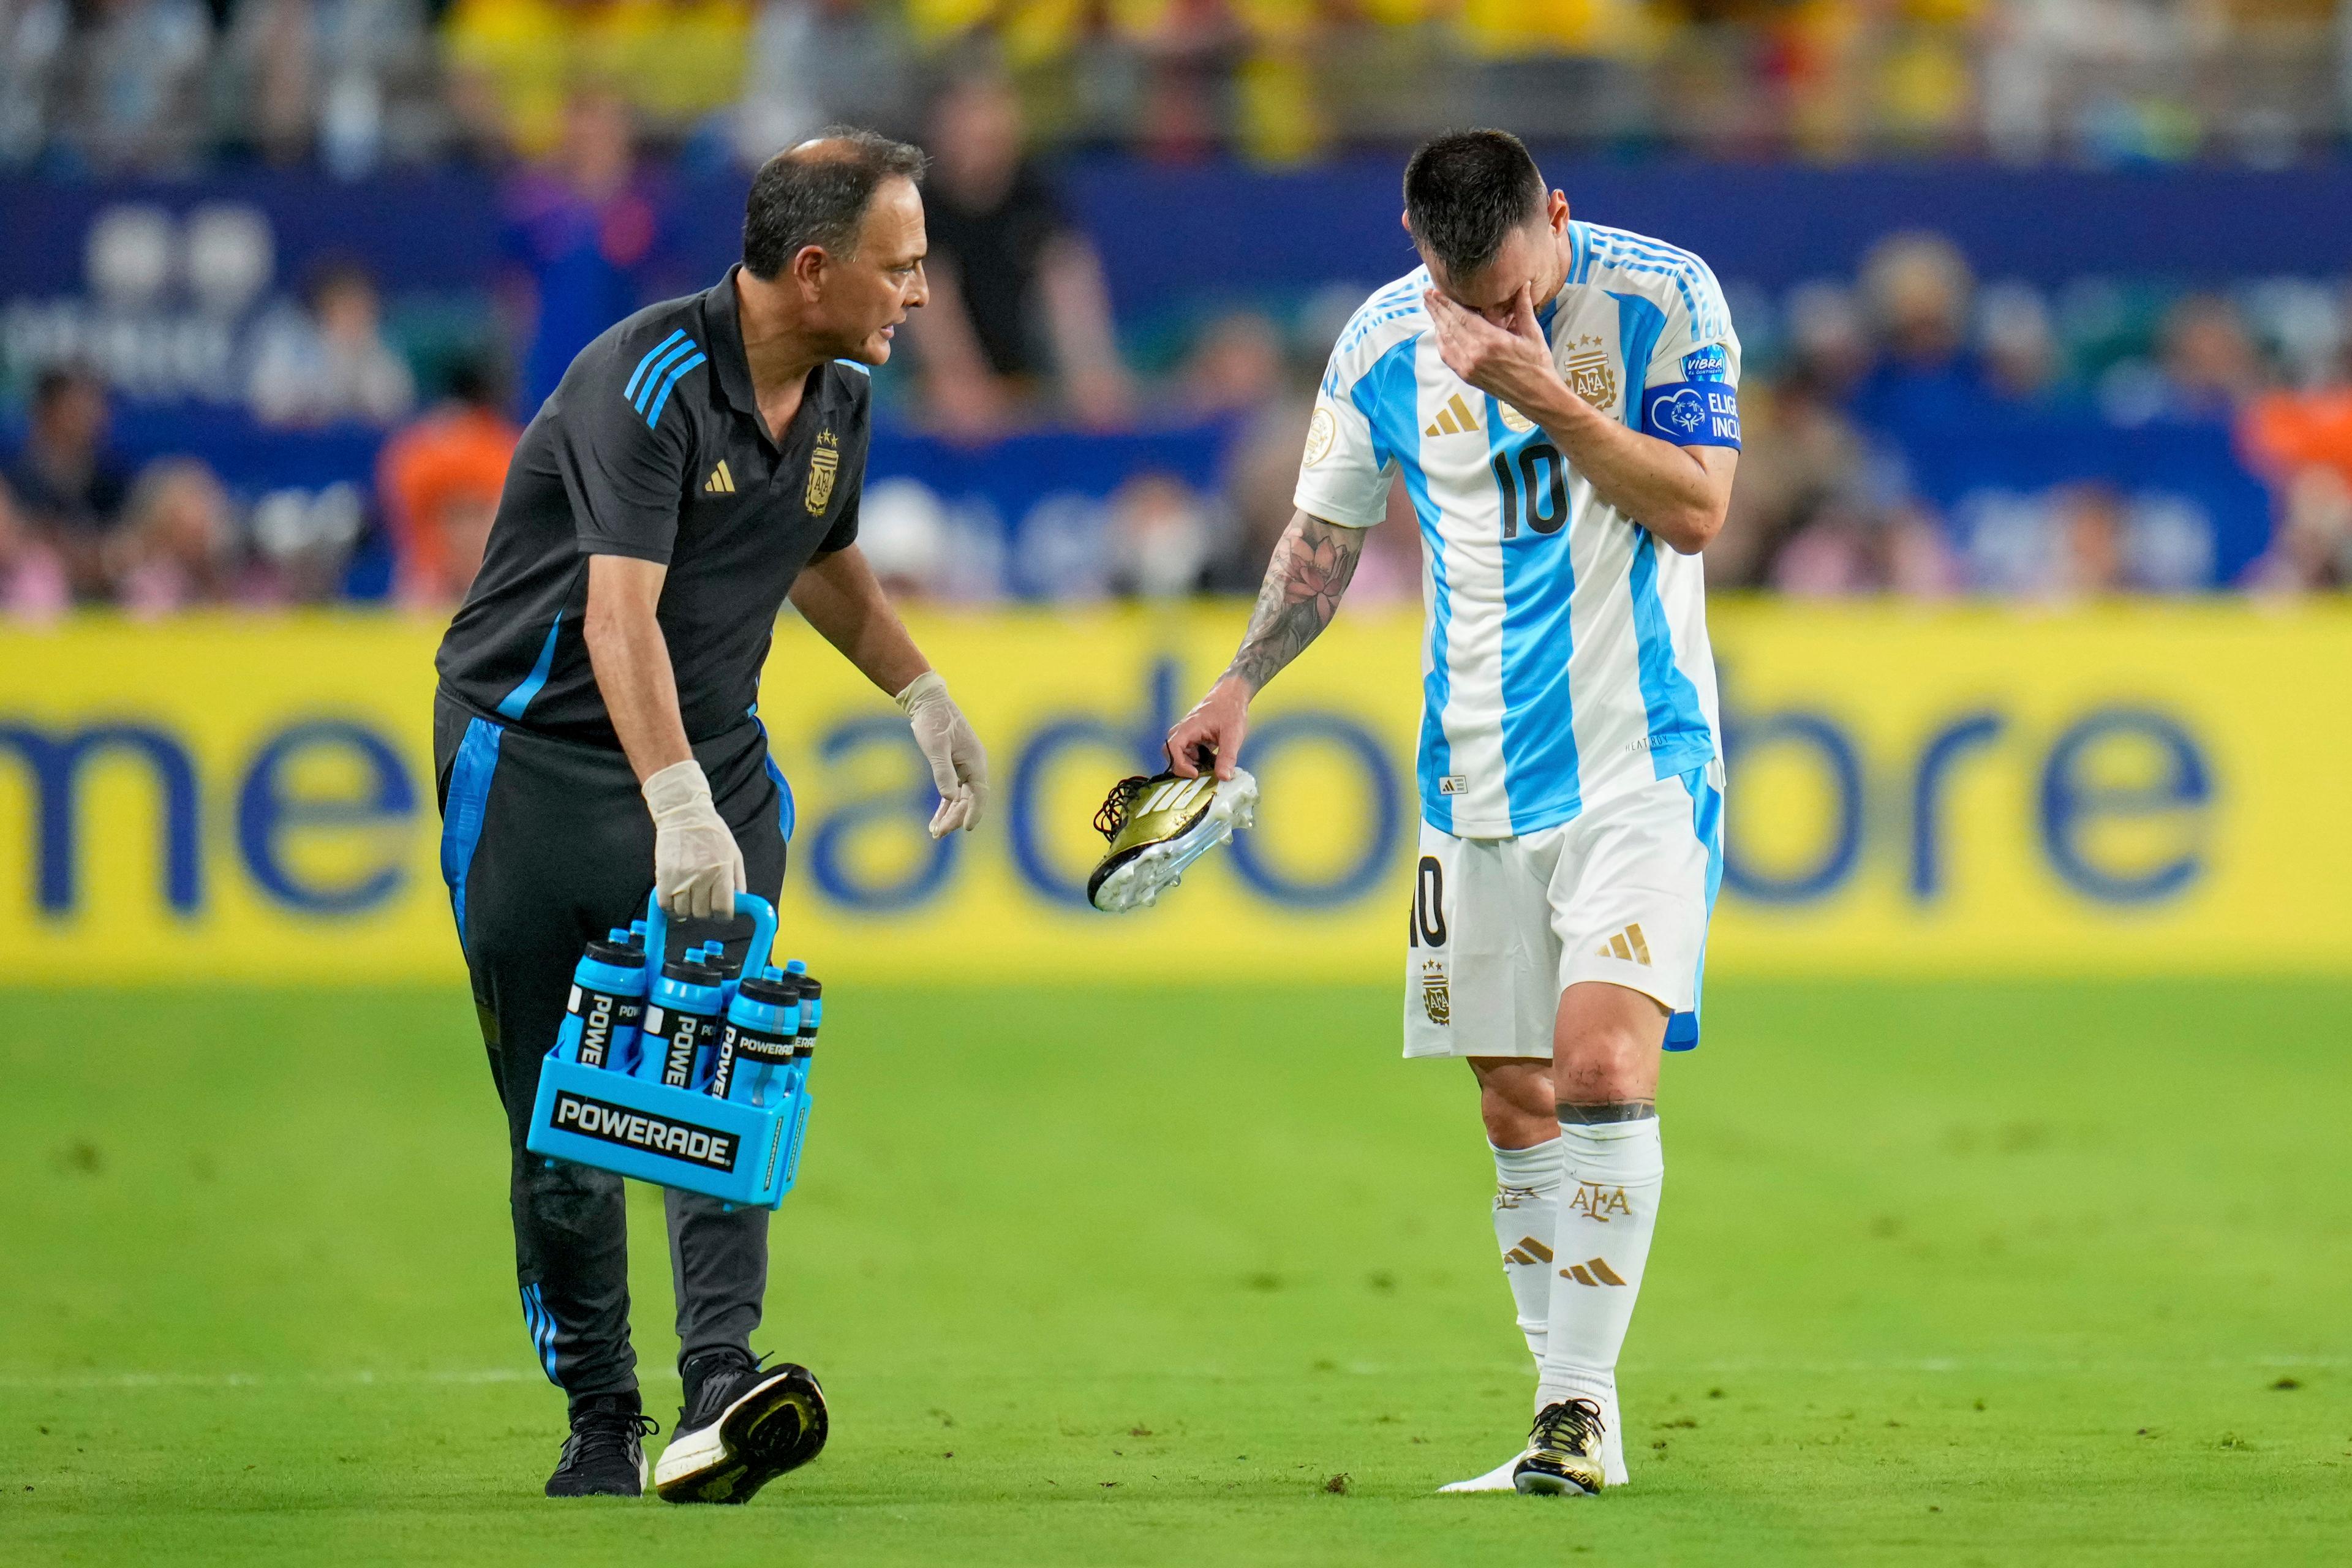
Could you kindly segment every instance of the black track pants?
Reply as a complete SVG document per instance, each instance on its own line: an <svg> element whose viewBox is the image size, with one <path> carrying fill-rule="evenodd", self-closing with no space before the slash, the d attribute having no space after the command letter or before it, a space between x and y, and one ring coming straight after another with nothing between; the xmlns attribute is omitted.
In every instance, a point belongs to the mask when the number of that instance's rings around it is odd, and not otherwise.
<svg viewBox="0 0 2352 1568"><path fill-rule="evenodd" d="M573 1401L635 1387L635 1355L630 1343L623 1178L606 1172L530 1154L524 1146L543 1058L562 1023L572 973L586 942L642 915L652 881L655 831L632 772L622 754L559 741L477 716L442 694L435 708L436 766L443 818L442 857L492 1076L509 1121L511 1160L510 1199L524 1321L542 1366ZM745 1348L762 1314L769 1212L758 1207L724 1212L718 1201L669 1189L665 1196L682 1358L722 1345ZM758 723L751 721L694 750L744 858L750 889L773 902L783 879L789 804ZM671 954L728 931L730 956L740 960L751 922L673 921Z"/></svg>

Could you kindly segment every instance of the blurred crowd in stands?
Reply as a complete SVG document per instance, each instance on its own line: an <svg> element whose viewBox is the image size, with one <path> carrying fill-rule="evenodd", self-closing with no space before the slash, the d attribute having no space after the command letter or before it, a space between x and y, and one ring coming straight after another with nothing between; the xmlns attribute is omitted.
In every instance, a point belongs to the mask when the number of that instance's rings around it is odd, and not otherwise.
<svg viewBox="0 0 2352 1568"><path fill-rule="evenodd" d="M449 396L404 424L383 444L373 494L339 483L316 495L283 489L249 500L236 495L201 458L160 456L130 472L108 443L109 405L103 384L79 366L44 372L35 387L22 443L0 472L0 616L45 622L77 605L113 605L140 618L211 605L258 608L328 603L346 596L351 556L373 521L394 563L393 595L403 604L439 611L455 606L477 571L518 431L485 382L468 371L456 378ZM329 397L346 391L323 375L314 385Z"/></svg>
<svg viewBox="0 0 2352 1568"><path fill-rule="evenodd" d="M662 172L678 158L772 150L845 113L916 136L930 149L931 298L876 384L888 430L971 454L1002 442L1183 430L1213 446L1208 472L1142 463L1095 497L1060 496L1003 517L877 462L865 501L862 543L898 593L948 603L1250 593L1286 521L1314 387L1331 342L1370 283L1243 307L1205 295L1190 316L1121 335L1099 260L1039 155L1055 139L1117 137L1154 154L1229 146L1287 157L1338 135L1409 133L1475 88L1483 118L1526 125L1564 100L1618 106L1641 141L1821 154L1883 148L2286 157L2338 133L2349 0L1862 0L1669 5L1624 0L1192 0L1059 5L881 0L459 0L437 12L407 0L0 0L0 158L54 171L168 167L236 150L356 172L382 160L467 152L507 162L505 263L487 320L428 344L390 324L373 272L355 258L316 264L292 300L269 302L268 235L226 205L199 211L172 237L159 211L101 220L89 246L92 294L142 299L169 273L199 298L185 342L151 353L133 333L48 329L39 310L10 315L22 438L0 437L0 614L39 620L92 603L149 616L206 604L271 607L358 595L445 613L472 579L519 427L583 345L640 305L708 282L674 270ZM1746 356L1747 454L1709 580L1725 590L2064 599L2229 587L2282 595L2352 587L2352 296L2344 280L2267 279L2210 294L2087 279L2061 290L1977 278L1951 243L1923 231L1884 240L1856 275L1771 294L1728 280ZM1940 450L2027 430L2220 435L2268 490L2268 548L2223 572L2197 518L2112 476L1957 500L1930 481ZM308 489L238 485L167 444L132 471L116 454L109 420L124 399L205 398L262 432L362 433L364 473ZM1421 542L1401 494L1350 591L1360 603L1418 598ZM1340 85L1386 52L1390 125L1355 120ZM2163 133L2126 147L2118 104ZM1274 136L1264 121L1283 104L1314 124Z"/></svg>
<svg viewBox="0 0 2352 1568"><path fill-rule="evenodd" d="M2343 290L2274 283L2240 297L2184 293L2151 309L2145 352L2118 355L2097 340L2128 328L2130 304L2105 287L2053 300L2014 282L1980 289L1958 251L1933 234L1892 237L1874 252L1855 287L1809 286L1789 300L1769 370L1747 395L1748 443L1726 535L1709 555L1710 581L1814 596L1879 591L1928 596L1969 592L2061 599L2179 589L2177 536L2161 507L2141 513L2119 483L2063 485L2011 521L2014 526L1975 529L1969 542L1909 483L1908 463L1956 429L1974 439L2053 424L2158 431L2226 426L2242 459L2273 490L2273 543L2235 585L2273 593L2352 586L2352 363Z"/></svg>
<svg viewBox="0 0 2352 1568"><path fill-rule="evenodd" d="M939 71L978 46L1006 64L1043 138L1183 159L1215 149L1281 163L1345 145L1393 144L1463 119L1507 124L1549 143L1834 159L1893 153L1984 153L2006 159L2287 161L2347 135L2352 8L2341 0L0 0L0 163L66 170L174 169L209 159L310 160L351 174L385 163L547 156L565 136L565 103L584 85L620 90L664 149L751 159L844 116L901 133L917 129Z"/></svg>
<svg viewBox="0 0 2352 1568"><path fill-rule="evenodd" d="M2352 588L2352 298L2316 284L2126 301L2096 288L2050 297L2019 283L1979 287L1958 250L1931 234L1884 241L1856 279L1733 301L1748 345L1747 443L1729 525L1706 557L1713 585L1801 596L1974 595L2057 601L2197 589L2197 549L2168 510L2108 481L2062 485L1979 518L1948 516L1913 481L1912 466L1954 429L2000 432L2004 417L2123 430L2224 429L2273 495L2270 548L2227 585L2276 596ZM1288 320L1249 308L1207 316L1161 365L1132 366L1111 330L1086 243L1039 209L958 237L929 316L880 382L907 426L950 443L1174 425L1219 432L1221 473L1208 485L1146 468L1101 500L975 526L950 498L903 476L868 483L861 542L892 588L906 597L970 605L1010 596L1154 599L1252 589L1286 521L1318 373L1352 294L1311 302ZM208 604L274 606L337 597L351 552L371 526L391 558L390 595L423 610L453 605L476 569L518 427L491 372L462 363L422 408L409 367L386 341L365 273L340 265L312 279L306 310L264 333L251 368L251 405L264 418L298 425L370 421L384 429L372 493L243 502L198 460L167 456L130 473L110 455L107 389L82 368L53 366L34 385L21 448L0 468L0 610L40 620L76 604L115 604L138 616ZM1419 533L1400 489L1350 593L1355 602L1408 602L1422 592ZM957 286L962 268L982 268L989 287ZM1019 573L1007 568L1008 548L1031 553Z"/></svg>

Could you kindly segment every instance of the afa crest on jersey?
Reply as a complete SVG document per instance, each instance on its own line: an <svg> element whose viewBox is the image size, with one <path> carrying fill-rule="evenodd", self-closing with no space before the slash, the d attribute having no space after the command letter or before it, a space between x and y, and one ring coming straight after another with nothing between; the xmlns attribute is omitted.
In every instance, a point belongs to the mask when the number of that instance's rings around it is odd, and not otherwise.
<svg viewBox="0 0 2352 1568"><path fill-rule="evenodd" d="M822 515L829 503L839 470L840 456L837 437L828 429L820 433L810 458L810 471L804 499L806 510L813 515Z"/></svg>
<svg viewBox="0 0 2352 1568"><path fill-rule="evenodd" d="M1596 336L1580 339L1562 368L1570 389L1590 405L1605 411L1615 405L1618 394L1616 377L1604 346Z"/></svg>

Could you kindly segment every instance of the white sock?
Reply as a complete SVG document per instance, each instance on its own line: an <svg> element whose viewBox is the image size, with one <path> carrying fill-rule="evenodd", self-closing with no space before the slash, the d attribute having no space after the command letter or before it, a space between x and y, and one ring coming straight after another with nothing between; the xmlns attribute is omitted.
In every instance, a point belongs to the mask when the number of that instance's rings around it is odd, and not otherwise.
<svg viewBox="0 0 2352 1568"><path fill-rule="evenodd" d="M1540 1373L1549 1333L1558 1201L1562 1182L1561 1142L1556 1139L1520 1151L1491 1146L1497 1175L1497 1191L1493 1205L1493 1221L1505 1271L1516 1305L1517 1324Z"/></svg>
<svg viewBox="0 0 2352 1568"><path fill-rule="evenodd" d="M1614 1422L1617 1407L1614 1373L1646 1265L1663 1181L1663 1157L1657 1119L1649 1116L1637 1121L1596 1123L1563 1122L1559 1141L1564 1168L1557 1226L1549 1330L1538 1383L1537 1408L1569 1398L1592 1398Z"/></svg>

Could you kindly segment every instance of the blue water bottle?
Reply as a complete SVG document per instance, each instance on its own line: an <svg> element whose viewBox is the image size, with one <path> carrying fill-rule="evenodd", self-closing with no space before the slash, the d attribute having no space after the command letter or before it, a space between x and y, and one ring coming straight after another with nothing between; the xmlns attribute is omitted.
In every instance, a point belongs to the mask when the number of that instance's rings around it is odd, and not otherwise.
<svg viewBox="0 0 2352 1568"><path fill-rule="evenodd" d="M628 943L628 931L616 930L604 941L590 942L577 966L557 1045L558 1058L587 1067L627 1070L633 1066L647 994L645 953Z"/></svg>
<svg viewBox="0 0 2352 1568"><path fill-rule="evenodd" d="M800 960L787 966L796 979L802 1000L793 1061L783 1068L781 1102L789 1101L789 1123L783 1131L782 1185L787 1191L794 1182L814 1100L808 1088L814 1043L821 1024L823 1009L821 983L808 974Z"/></svg>
<svg viewBox="0 0 2352 1568"><path fill-rule="evenodd" d="M650 987L642 1031L642 1048L635 1077L688 1090L696 1087L698 1075L709 1068L709 1052L714 1054L727 1006L724 971L709 964L681 961L664 964Z"/></svg>
<svg viewBox="0 0 2352 1568"><path fill-rule="evenodd" d="M820 982L803 972L799 977L799 986L802 1002L797 1055L803 1062L813 1054L814 1046L822 1020L822 986Z"/></svg>
<svg viewBox="0 0 2352 1568"><path fill-rule="evenodd" d="M799 979L802 1001L799 1031L793 1064L790 1071L787 1086L789 1092L802 1094L812 1066L814 1049L823 1016L822 985L815 978L803 973Z"/></svg>
<svg viewBox="0 0 2352 1568"><path fill-rule="evenodd" d="M756 975L745 977L737 987L707 1091L713 1096L763 1108L775 1102L772 1081L793 1063L802 1023L801 992L797 977L767 967Z"/></svg>

